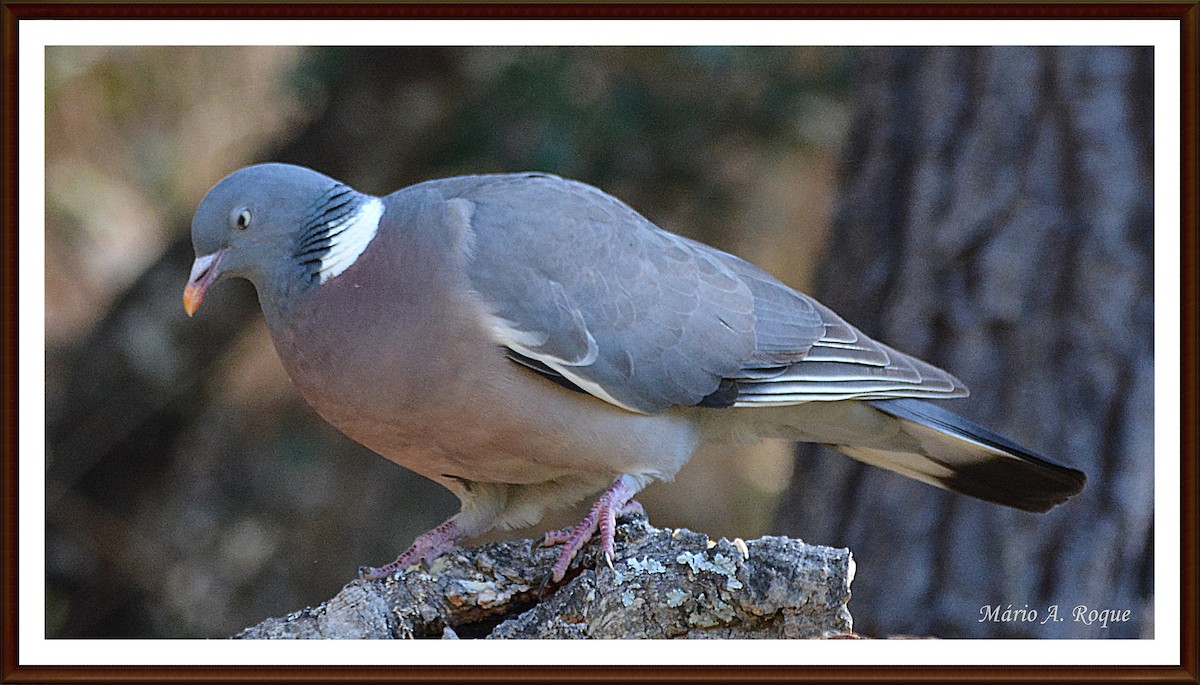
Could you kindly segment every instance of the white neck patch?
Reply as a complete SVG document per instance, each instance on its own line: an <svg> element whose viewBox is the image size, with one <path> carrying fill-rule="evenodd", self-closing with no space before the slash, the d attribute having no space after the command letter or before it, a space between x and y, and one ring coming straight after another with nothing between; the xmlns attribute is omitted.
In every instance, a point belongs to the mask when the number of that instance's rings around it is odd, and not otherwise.
<svg viewBox="0 0 1200 685"><path fill-rule="evenodd" d="M330 224L325 231L331 236L328 250L321 260L318 271L321 284L339 275L354 263L375 236L384 210L383 202L378 198L372 197L361 205L357 211L340 222Z"/></svg>

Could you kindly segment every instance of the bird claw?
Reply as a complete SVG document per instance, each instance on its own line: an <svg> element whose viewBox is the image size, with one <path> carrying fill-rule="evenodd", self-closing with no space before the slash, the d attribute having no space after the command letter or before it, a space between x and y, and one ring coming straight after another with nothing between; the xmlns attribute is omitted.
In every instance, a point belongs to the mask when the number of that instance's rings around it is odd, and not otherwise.
<svg viewBox="0 0 1200 685"><path fill-rule="evenodd" d="M358 575L361 580L370 581L382 580L396 570L398 570L398 566L389 571L388 569L396 565L396 562L380 567L374 567L366 565L360 566L358 570Z"/></svg>
<svg viewBox="0 0 1200 685"><path fill-rule="evenodd" d="M548 532L543 540L551 543L562 542L563 549L551 569L550 578L555 582L561 582L580 549L599 531L601 548L606 563L613 571L615 521L618 515L629 513L644 513L644 509L631 499L636 492L632 478L622 475L598 498L582 521L574 529Z"/></svg>
<svg viewBox="0 0 1200 685"><path fill-rule="evenodd" d="M441 554L457 547L457 540L461 537L453 518L437 527L417 537L411 546L390 563L380 567L360 566L359 575L361 579L371 581L380 580L415 563L423 564L434 559Z"/></svg>
<svg viewBox="0 0 1200 685"><path fill-rule="evenodd" d="M547 596L548 589L552 580L552 575L548 575L544 576L538 586L538 596L539 600L544 600Z"/></svg>

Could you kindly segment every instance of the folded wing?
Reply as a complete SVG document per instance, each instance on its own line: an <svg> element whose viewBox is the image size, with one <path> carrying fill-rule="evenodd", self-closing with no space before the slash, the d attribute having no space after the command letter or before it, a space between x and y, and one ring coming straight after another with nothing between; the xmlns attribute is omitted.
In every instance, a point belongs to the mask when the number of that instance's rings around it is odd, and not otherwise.
<svg viewBox="0 0 1200 685"><path fill-rule="evenodd" d="M671 406L762 406L861 398L965 396L966 388L948 373L870 339L817 301L798 293L748 262L697 242L663 231L620 201L588 185L542 174L462 177L429 182L446 198L470 203L467 275L486 312L488 323L513 360L542 375L632 411L654 414Z"/></svg>

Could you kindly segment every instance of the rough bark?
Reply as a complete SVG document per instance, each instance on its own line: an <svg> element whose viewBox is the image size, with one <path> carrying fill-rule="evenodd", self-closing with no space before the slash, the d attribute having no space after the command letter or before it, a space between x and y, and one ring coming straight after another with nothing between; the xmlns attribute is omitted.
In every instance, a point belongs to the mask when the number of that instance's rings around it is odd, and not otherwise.
<svg viewBox="0 0 1200 685"><path fill-rule="evenodd" d="M864 53L826 262L816 296L873 336L953 371L973 392L950 408L1087 472L1090 483L1082 495L1047 515L1026 514L952 495L827 453L805 456L779 517L781 532L857 550L864 569L888 569L886 574L863 574L856 585L855 607L865 634L905 632L941 636L1132 637L1152 635L1154 502L1153 357L1152 50L1137 48L880 49ZM1103 626L1068 620L1046 623L982 621L981 608L993 606L1036 609L1043 618L1055 603L1064 614L1078 606L1132 610L1131 621Z"/></svg>
<svg viewBox="0 0 1200 685"><path fill-rule="evenodd" d="M641 518L623 521L618 529L617 561L610 570L587 549L576 564L579 570L556 586L542 586L559 551L555 548L535 549L532 539L504 542L442 555L427 569L411 569L379 582L354 581L324 604L267 620L234 636L241 639L553 638L813 638L849 635L852 621L847 606L854 565L849 550L807 545L798 540L768 536L748 542L711 539L687 530L658 530Z"/></svg>

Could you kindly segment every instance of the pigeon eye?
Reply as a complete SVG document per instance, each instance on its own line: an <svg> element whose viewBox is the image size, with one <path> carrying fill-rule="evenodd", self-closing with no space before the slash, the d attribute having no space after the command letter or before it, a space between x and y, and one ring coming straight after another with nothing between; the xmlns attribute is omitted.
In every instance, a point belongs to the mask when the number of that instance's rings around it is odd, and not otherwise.
<svg viewBox="0 0 1200 685"><path fill-rule="evenodd" d="M251 213L249 209L242 209L235 218L235 226L240 230L245 230L250 226L252 217Z"/></svg>

